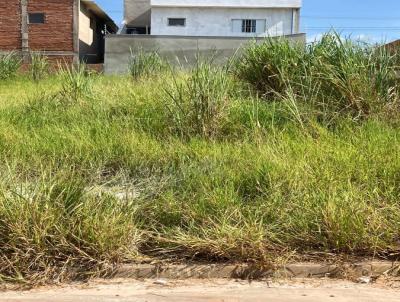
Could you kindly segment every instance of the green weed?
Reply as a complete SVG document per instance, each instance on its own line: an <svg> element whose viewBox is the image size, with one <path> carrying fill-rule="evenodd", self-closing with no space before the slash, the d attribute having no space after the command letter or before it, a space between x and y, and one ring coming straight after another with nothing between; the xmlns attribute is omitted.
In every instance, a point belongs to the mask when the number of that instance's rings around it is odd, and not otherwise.
<svg viewBox="0 0 400 302"><path fill-rule="evenodd" d="M158 74L163 70L166 70L167 65L164 61L159 55L156 51L146 52L140 49L135 52L131 51L131 55L129 63L129 74L135 79L142 77Z"/></svg>
<svg viewBox="0 0 400 302"><path fill-rule="evenodd" d="M80 65L66 66L59 66L59 74L61 78L61 94L66 98L76 102L83 97L90 96L92 91L93 74L89 72L84 64L78 64Z"/></svg>
<svg viewBox="0 0 400 302"><path fill-rule="evenodd" d="M239 77L252 85L256 91L268 98L281 98L289 92L294 94L297 103L312 107L319 112L319 118L330 121L338 116L348 114L357 119L364 118L372 114L376 114L386 104L395 102L398 97L397 58L383 48L376 48L348 39L342 38L336 33L328 33L320 40L303 47L285 40L268 40L260 44L255 44L247 48L237 64L236 73Z"/></svg>
<svg viewBox="0 0 400 302"><path fill-rule="evenodd" d="M171 88L165 89L166 95L166 104L170 114L171 123L173 126L173 130L179 133L183 137L189 138L195 136L210 138L217 136L222 128L223 124L227 117L229 110L232 89L234 85L233 81L225 69L213 66L212 63L199 60L195 67L191 70L188 76L181 79L175 79Z"/></svg>
<svg viewBox="0 0 400 302"><path fill-rule="evenodd" d="M0 80L4 80L12 77L16 75L17 72L21 66L22 62L21 58L16 54L12 52L8 52L10 53L0 55Z"/></svg>
<svg viewBox="0 0 400 302"><path fill-rule="evenodd" d="M31 78L36 82L37 82L47 76L49 72L50 66L47 57L41 54L35 53L31 53L30 58L30 63L29 70Z"/></svg>

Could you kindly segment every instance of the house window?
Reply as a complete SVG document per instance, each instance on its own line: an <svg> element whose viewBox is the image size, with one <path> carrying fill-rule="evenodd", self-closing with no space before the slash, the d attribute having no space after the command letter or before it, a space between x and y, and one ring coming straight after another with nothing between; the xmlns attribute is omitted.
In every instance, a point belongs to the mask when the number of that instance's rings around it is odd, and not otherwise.
<svg viewBox="0 0 400 302"><path fill-rule="evenodd" d="M266 27L266 20L264 19L233 19L232 22L233 32L238 33L246 33L244 34L253 33L260 34L265 33Z"/></svg>
<svg viewBox="0 0 400 302"><path fill-rule="evenodd" d="M133 35L143 35L150 34L151 27L128 27L126 30L126 34Z"/></svg>
<svg viewBox="0 0 400 302"><path fill-rule="evenodd" d="M243 20L242 21L242 33L256 33L256 25L257 21L252 19L245 19Z"/></svg>
<svg viewBox="0 0 400 302"><path fill-rule="evenodd" d="M184 27L186 24L186 19L184 18L169 18L168 21L168 26L179 26Z"/></svg>
<svg viewBox="0 0 400 302"><path fill-rule="evenodd" d="M28 16L28 20L29 24L44 24L45 22L45 14L43 13L29 13Z"/></svg>

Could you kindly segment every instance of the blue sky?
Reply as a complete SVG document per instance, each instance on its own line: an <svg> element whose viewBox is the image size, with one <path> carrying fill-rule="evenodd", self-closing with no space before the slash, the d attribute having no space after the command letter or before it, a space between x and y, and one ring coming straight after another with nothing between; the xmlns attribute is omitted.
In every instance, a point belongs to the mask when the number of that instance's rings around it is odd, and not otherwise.
<svg viewBox="0 0 400 302"><path fill-rule="evenodd" d="M390 41L400 38L400 0L303 0L302 21L302 29L308 34L308 40L312 40L318 37L322 33L333 27L338 29L344 35L350 35L357 39L366 40L372 42ZM119 25L123 20L123 0L96 0L114 19Z"/></svg>

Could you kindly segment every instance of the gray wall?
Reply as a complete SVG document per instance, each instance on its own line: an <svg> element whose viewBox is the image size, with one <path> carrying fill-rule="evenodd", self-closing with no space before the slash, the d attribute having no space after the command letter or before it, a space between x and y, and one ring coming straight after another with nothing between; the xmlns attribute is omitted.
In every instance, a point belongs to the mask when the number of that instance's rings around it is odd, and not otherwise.
<svg viewBox="0 0 400 302"><path fill-rule="evenodd" d="M204 56L214 56L215 62L220 63L225 62L228 58L232 56L248 43L256 39L242 38L204 37L157 36L141 35L108 35L106 38L105 64L104 69L106 74L119 74L127 72L131 53L140 50L156 51L171 63L174 64L189 65L195 63L197 55ZM298 34L294 35L284 36L291 41L305 44L306 38L305 34ZM262 42L263 38L258 38L256 42Z"/></svg>
<svg viewBox="0 0 400 302"><path fill-rule="evenodd" d="M125 24L129 26L142 27L150 26L151 18L151 7L150 0L124 0L124 18Z"/></svg>

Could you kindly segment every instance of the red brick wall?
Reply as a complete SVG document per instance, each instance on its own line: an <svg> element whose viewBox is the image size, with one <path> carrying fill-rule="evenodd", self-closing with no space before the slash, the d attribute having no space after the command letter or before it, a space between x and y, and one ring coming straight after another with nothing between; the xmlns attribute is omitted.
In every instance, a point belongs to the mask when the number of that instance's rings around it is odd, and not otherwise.
<svg viewBox="0 0 400 302"><path fill-rule="evenodd" d="M20 26L21 20L20 14L21 10L19 0L0 0L0 50L16 50L21 48L21 30Z"/></svg>
<svg viewBox="0 0 400 302"><path fill-rule="evenodd" d="M73 51L73 0L29 0L28 9L28 13L45 13L45 24L28 24L29 32L29 49L34 50L61 51ZM7 0L0 0L1 1L9 1Z"/></svg>
<svg viewBox="0 0 400 302"><path fill-rule="evenodd" d="M73 56L50 56L46 59L48 59L49 63L55 67L56 69L59 65L63 67L64 67L67 65L71 65L73 62Z"/></svg>
<svg viewBox="0 0 400 302"><path fill-rule="evenodd" d="M67 68L68 66L72 66L74 60L73 56L47 56L47 59L49 64L49 68L51 73L54 72L59 71L60 68ZM20 73L24 73L28 72L31 64L29 63L23 63L20 69Z"/></svg>

